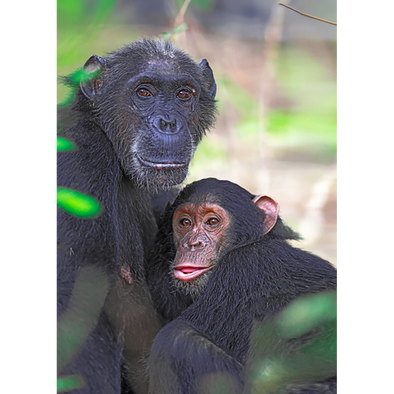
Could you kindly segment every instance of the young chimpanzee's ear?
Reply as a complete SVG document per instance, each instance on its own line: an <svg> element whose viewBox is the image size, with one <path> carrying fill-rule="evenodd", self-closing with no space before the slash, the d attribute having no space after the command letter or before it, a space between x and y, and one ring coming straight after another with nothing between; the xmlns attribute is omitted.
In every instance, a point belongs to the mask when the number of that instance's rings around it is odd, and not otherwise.
<svg viewBox="0 0 394 394"><path fill-rule="evenodd" d="M88 99L92 99L94 95L98 92L102 85L102 71L105 66L105 60L99 56L93 55L85 62L83 69L83 74L81 78L80 85L81 90Z"/></svg>
<svg viewBox="0 0 394 394"><path fill-rule="evenodd" d="M254 197L252 201L256 204L257 208L264 213L264 234L266 234L273 228L276 223L278 217L279 211L279 207L278 203L271 198L267 196L263 195L259 195Z"/></svg>
<svg viewBox="0 0 394 394"><path fill-rule="evenodd" d="M204 77L208 83L208 90L210 94L211 99L214 100L216 93L217 88L216 87L216 83L214 77L213 72L209 65L208 61L205 58L200 61L198 65L201 69Z"/></svg>

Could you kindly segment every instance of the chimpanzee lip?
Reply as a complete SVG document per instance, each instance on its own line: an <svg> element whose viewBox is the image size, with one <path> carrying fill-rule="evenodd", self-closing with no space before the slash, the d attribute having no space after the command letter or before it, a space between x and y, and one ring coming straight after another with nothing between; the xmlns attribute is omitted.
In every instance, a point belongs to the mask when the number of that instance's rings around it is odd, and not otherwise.
<svg viewBox="0 0 394 394"><path fill-rule="evenodd" d="M141 164L147 167L153 168L158 170L163 169L178 169L187 166L188 162L177 162L171 161L157 162L153 162L144 158L137 154L136 156Z"/></svg>
<svg viewBox="0 0 394 394"><path fill-rule="evenodd" d="M174 275L177 279L185 282L189 282L195 279L204 273L208 271L214 267L212 266L206 267L202 267L191 265L181 265L183 266L174 267Z"/></svg>

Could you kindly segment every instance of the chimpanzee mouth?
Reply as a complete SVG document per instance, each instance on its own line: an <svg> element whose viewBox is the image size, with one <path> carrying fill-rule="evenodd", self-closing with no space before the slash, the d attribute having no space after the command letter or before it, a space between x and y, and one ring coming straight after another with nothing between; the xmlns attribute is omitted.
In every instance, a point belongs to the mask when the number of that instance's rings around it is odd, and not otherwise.
<svg viewBox="0 0 394 394"><path fill-rule="evenodd" d="M181 281L188 282L189 282L195 279L213 268L213 265L208 267L201 267L189 265L184 265L182 266L174 267L174 271L173 271L175 278L176 278Z"/></svg>
<svg viewBox="0 0 394 394"><path fill-rule="evenodd" d="M136 155L139 161L143 166L151 168L158 170L165 169L179 169L188 166L188 162L174 162L170 161L158 162L153 162L143 158L137 154L138 155Z"/></svg>

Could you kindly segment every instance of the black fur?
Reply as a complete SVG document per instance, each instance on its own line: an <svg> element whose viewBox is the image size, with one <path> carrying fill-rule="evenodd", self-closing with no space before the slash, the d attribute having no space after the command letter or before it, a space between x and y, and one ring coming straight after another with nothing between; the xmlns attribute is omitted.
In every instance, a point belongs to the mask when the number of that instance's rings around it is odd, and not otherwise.
<svg viewBox="0 0 394 394"><path fill-rule="evenodd" d="M65 363L59 364L59 375L79 374L87 384L74 393L112 394L120 393L122 348L125 362L125 372L136 393L146 392L145 365L143 361L161 324L152 306L144 275L144 259L150 249L157 228L151 203L151 193L166 189L183 181L195 148L205 132L213 124L215 112L214 91L216 87L211 70L205 59L197 64L167 41L143 39L101 58L93 55L84 66L86 70L94 66L94 77L80 82L75 79L75 74L64 79L76 96L71 108L61 108L59 115L61 135L75 142L77 151L58 154L58 184L95 196L104 206L103 214L95 219L80 219L58 209L58 316L61 321L70 308L76 309L80 327L91 326L90 333L77 352ZM99 316L92 317L91 321L79 311L89 310L92 294L84 294L70 304L75 283L84 267L92 267L107 278L108 288L103 288L99 280L95 289L106 299ZM159 92L149 106L138 102L129 82L148 73L155 74L157 84L155 92ZM177 100L172 89L177 89L179 74L192 79L197 91L189 106ZM165 115L177 117L177 133L162 132L153 126L150 118ZM171 163L181 161L185 164L181 169L146 167L135 157L144 153L153 163ZM121 268L129 269L133 281L131 285L121 278ZM187 155L179 158L177 151L187 151ZM61 346L67 349L67 343Z"/></svg>
<svg viewBox="0 0 394 394"><path fill-rule="evenodd" d="M255 321L263 321L266 317L274 315L296 298L307 294L336 289L336 269L328 262L312 254L292 246L287 241L299 237L279 219L270 232L264 235L263 215L252 201L253 195L232 182L205 179L187 186L163 216L154 250L147 269L148 283L151 288L154 304L165 322L169 322L159 333L155 339L150 358L150 393L205 393L210 391L204 384L211 373L224 373L225 379L230 380L228 392L242 393L245 388L245 366L249 350L251 332ZM226 246L201 295L195 302L179 288L174 286L169 267L175 256L172 227L172 217L176 208L186 202L200 203L204 201L218 203L231 215L231 225Z"/></svg>

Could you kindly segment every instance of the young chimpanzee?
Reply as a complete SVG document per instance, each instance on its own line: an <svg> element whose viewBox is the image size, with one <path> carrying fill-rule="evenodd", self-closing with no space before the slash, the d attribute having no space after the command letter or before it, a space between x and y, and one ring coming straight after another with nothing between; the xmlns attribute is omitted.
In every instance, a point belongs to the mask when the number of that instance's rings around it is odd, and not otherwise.
<svg viewBox="0 0 394 394"><path fill-rule="evenodd" d="M150 195L183 182L196 148L205 133L214 124L216 86L212 71L205 58L197 64L188 55L176 48L170 41L142 39L103 57L91 55L81 71L63 79L77 95L71 107L61 110L59 115L61 135L75 142L77 151L58 153L58 184L96 197L103 206L103 213L95 219L83 220L58 209L58 315L62 341L58 346L69 355L60 354L59 375L80 375L83 387L74 393L112 394L120 392L122 350L128 378L136 393L147 392L147 386L144 359L161 324L152 306L144 275L144 260L157 231ZM71 351L75 346L76 338L80 338L82 346ZM89 77L75 78L82 73ZM88 336L84 341L83 332Z"/></svg>
<svg viewBox="0 0 394 394"><path fill-rule="evenodd" d="M150 393L211 393L205 385L210 374L221 374L231 381L232 388L225 392L243 393L245 389L245 365L249 351L250 337L254 322L276 314L293 300L302 295L336 289L336 269L328 262L314 255L292 246L286 241L299 238L278 216L278 204L268 196L255 196L239 186L228 181L221 181L211 178L194 182L183 189L173 204L165 212L162 218L152 258L148 264L148 280L155 306L166 324L155 338L149 359ZM328 380L314 386L314 390L301 392L336 392L336 377L327 376Z"/></svg>

